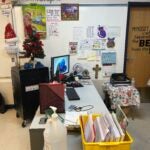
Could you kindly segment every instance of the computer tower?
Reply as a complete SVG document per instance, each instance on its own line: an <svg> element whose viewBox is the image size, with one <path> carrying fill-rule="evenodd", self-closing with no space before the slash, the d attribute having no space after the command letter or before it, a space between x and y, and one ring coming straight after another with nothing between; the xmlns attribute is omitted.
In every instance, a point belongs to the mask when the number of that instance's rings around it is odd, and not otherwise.
<svg viewBox="0 0 150 150"><path fill-rule="evenodd" d="M11 73L13 90L14 102L16 110L16 116L18 117L22 117L23 119L23 121L22 126L25 127L26 125L27 120L32 120L39 105L39 83L48 83L49 81L49 72L48 67L39 68L29 69L19 68L15 66L11 68Z"/></svg>

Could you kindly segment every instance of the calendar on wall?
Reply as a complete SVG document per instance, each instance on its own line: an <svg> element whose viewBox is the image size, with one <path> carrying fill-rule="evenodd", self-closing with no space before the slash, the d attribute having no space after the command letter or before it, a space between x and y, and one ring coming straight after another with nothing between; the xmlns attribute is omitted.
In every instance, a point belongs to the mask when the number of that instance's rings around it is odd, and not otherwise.
<svg viewBox="0 0 150 150"><path fill-rule="evenodd" d="M101 57L102 65L109 65L116 64L116 52L114 51L102 51L101 53Z"/></svg>

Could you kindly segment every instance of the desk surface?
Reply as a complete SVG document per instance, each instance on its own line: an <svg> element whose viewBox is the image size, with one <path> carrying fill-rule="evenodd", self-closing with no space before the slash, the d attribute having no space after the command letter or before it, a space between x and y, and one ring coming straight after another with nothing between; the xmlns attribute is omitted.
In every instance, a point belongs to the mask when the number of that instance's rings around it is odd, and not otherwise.
<svg viewBox="0 0 150 150"><path fill-rule="evenodd" d="M87 105L92 105L95 107L87 112L90 113L96 113L105 114L109 112L104 103L101 97L98 93L94 85L92 83L88 85L84 85L84 87L82 87L76 88L76 90L79 96L80 96L80 100L73 101L69 101L66 95L65 96L65 110L68 110L68 108L70 105L74 105L81 106L81 107ZM40 118L44 116L44 114L40 114L39 107L32 122L29 131L30 129L30 134L31 150L36 150L33 148L35 143L31 143L33 142L31 141L36 141L31 138L37 138L37 140L39 139L33 135L32 131L34 130L39 131L37 130L43 129L43 131L45 127L45 123L44 125L40 124L39 123ZM80 133L68 133L68 150L81 150L82 148L81 142L81 138ZM36 143L37 144L40 142L38 141ZM44 134L40 135L43 136L43 135ZM39 134L38 136L40 136Z"/></svg>

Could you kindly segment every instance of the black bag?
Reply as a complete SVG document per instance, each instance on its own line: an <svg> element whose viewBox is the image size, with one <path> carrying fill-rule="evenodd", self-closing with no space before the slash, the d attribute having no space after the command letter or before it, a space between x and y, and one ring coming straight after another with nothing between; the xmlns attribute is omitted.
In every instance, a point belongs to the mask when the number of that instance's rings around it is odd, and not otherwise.
<svg viewBox="0 0 150 150"><path fill-rule="evenodd" d="M1 93L0 94L0 113L5 113L6 112L6 108L4 99Z"/></svg>

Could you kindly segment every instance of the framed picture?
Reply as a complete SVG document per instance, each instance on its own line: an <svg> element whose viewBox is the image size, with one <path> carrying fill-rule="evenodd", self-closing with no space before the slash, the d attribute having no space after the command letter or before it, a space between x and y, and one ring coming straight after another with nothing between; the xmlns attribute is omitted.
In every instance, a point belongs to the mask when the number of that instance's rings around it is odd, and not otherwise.
<svg viewBox="0 0 150 150"><path fill-rule="evenodd" d="M79 4L61 4L61 20L65 21L72 20L79 20Z"/></svg>

